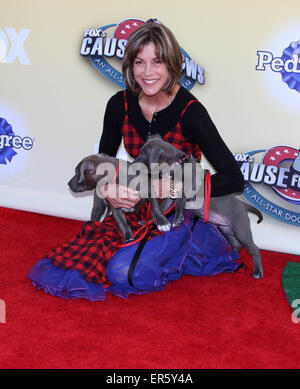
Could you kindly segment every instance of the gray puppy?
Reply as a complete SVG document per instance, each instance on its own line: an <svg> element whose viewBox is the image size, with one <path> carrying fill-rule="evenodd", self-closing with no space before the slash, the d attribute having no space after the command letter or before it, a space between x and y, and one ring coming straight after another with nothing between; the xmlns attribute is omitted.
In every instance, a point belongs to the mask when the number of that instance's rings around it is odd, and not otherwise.
<svg viewBox="0 0 300 389"><path fill-rule="evenodd" d="M151 207L151 213L157 228L161 231L168 231L171 225L167 218L162 214L158 200L155 196L150 195L154 193L147 169L145 165L137 164L119 160L104 153L90 155L82 160L75 168L75 174L68 183L70 189L74 192L82 192L94 190L94 200L91 215L91 220L96 221L103 221L109 215L110 210L113 215L123 236L125 242L133 239L133 234L127 223L126 217L124 212L135 212L142 206L148 197ZM138 185L140 189L140 200L133 209L129 210L126 209L114 208L108 201L101 197L98 190L95 190L98 184L102 182L104 184L110 182L113 178L108 175L108 169L115 171L119 162L120 171L116 178L115 182L122 185L129 186L136 180L138 175ZM143 171L143 165L145 168Z"/></svg>
<svg viewBox="0 0 300 389"><path fill-rule="evenodd" d="M252 257L254 265L254 270L252 276L255 278L263 278L263 269L259 250L253 240L248 212L256 214L259 218L258 223L263 220L261 212L251 205L241 201L234 195L225 195L227 196L213 197L210 200L210 204L208 222L215 224L227 239L234 249L238 250L244 246ZM180 161L179 165L183 165L187 163L191 164L190 174L193 175L196 171L196 167L197 161L192 157L186 157L184 153L170 143L163 141L160 135L156 134L148 137L146 144L141 148L139 157L135 161L145 163L150 170L151 164L159 164L166 163L170 166L172 165L176 167L176 161ZM183 210L186 208L199 217L204 218L204 205L200 208L196 208L188 206L193 199L189 198L189 188L184 188L191 185L191 176L186 179L183 176L182 185L182 196L176 199L176 211L173 225L179 225L183 219ZM172 199L168 199L162 203L161 206L162 213L170 206Z"/></svg>

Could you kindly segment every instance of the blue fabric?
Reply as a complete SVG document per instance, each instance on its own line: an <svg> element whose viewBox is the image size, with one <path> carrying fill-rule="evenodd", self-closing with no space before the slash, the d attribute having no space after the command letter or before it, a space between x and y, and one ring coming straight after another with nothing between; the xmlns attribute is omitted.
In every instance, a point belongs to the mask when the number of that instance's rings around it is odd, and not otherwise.
<svg viewBox="0 0 300 389"><path fill-rule="evenodd" d="M27 275L31 280L33 285L39 289L42 289L53 296L58 296L67 299L71 299L84 298L93 301L101 301L105 300L105 290L102 284L97 284L89 282L76 270L68 270L56 267L52 263L48 258L42 258L32 268Z"/></svg>
<svg viewBox="0 0 300 389"><path fill-rule="evenodd" d="M236 270L240 267L240 263L236 262L239 258L239 254L236 250L232 250L230 245L215 225L209 224L210 223L205 224L201 218L196 224L193 230L192 247L183 265L182 275L188 274L198 276L212 276L224 272L231 272Z"/></svg>
<svg viewBox="0 0 300 389"><path fill-rule="evenodd" d="M129 284L128 277L128 272L131 261L135 253L139 243L132 246L119 249L110 260L107 267L107 276L113 285L111 288L113 294L126 298L131 293L143 293L155 291L163 289L170 280L175 280L180 277L182 266L192 246L192 235L190 227L186 220L178 227L174 228L169 232L156 237L147 242L141 253L136 265L132 278L133 287Z"/></svg>
<svg viewBox="0 0 300 389"><path fill-rule="evenodd" d="M127 299L130 293L141 294L161 290L167 285L169 281L173 281L184 275L206 276L228 271L234 271L241 265L236 261L239 257L238 251L232 251L230 245L214 225L206 224L200 218L195 225L192 232L191 228L194 217L190 212L185 211L185 220L179 227L173 228L168 232L151 239L146 244L142 251L137 263L132 277L133 287L128 283L128 270L132 259L139 243L119 249L111 258L107 267L107 277L113 285L105 290L102 284L89 283L77 270L66 270L54 266L49 259L44 258L37 262L28 274L34 286L41 288L52 295L70 299L85 298L94 301L104 300L106 291L111 291L114 295ZM172 221L173 217L168 218Z"/></svg>
<svg viewBox="0 0 300 389"><path fill-rule="evenodd" d="M107 269L107 276L114 286L111 287L112 293L120 297L127 298L130 293L138 294L161 290L167 285L169 281L173 281L184 275L206 276L228 271L234 271L241 265L235 261L240 257L237 251L232 251L230 245L214 225L206 224L200 218L191 232L191 226L194 218L192 214L186 211L184 222L178 227L174 228L169 232L154 238L147 242L141 253L135 268L132 278L133 287L129 284L128 277L128 271L131 261L137 248L137 244L126 248L121 248L109 261Z"/></svg>

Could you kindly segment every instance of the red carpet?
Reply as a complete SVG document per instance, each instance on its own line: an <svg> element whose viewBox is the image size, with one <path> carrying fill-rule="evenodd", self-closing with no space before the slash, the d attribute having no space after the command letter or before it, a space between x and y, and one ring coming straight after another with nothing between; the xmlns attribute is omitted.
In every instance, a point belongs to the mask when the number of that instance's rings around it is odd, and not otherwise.
<svg viewBox="0 0 300 389"><path fill-rule="evenodd" d="M131 295L127 301L108 294L105 302L91 302L84 300L66 300L48 295L34 288L26 275L32 265L52 248L70 238L79 231L81 222L4 208L0 208L1 226L0 238L1 246L0 298L6 307L6 323L0 323L0 369L9 369L196 369L298 369L300 365L300 324L294 324L291 319L292 310L289 306L282 287L281 274L288 261L300 262L300 257L285 254L261 251L265 275L263 280L251 279L252 264L247 253L243 250L240 255L249 268L243 272L199 278L188 276L169 284L164 291L139 296Z"/></svg>

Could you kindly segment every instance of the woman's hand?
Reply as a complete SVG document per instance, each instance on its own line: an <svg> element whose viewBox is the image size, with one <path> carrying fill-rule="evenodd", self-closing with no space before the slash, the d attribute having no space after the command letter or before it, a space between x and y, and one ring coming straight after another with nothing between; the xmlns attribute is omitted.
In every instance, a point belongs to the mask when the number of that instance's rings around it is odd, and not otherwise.
<svg viewBox="0 0 300 389"><path fill-rule="evenodd" d="M139 193L131 188L122 185L116 184L107 184L99 188L101 193L101 197L106 198L111 204L115 208L122 208L130 210L134 208L136 204L140 201ZM152 183L156 197L162 199L170 196L170 180L168 177L164 177L161 179L154 179Z"/></svg>
<svg viewBox="0 0 300 389"><path fill-rule="evenodd" d="M161 199L170 197L170 194L175 191L175 193L179 194L179 196L182 192L183 184L181 181L176 181L175 184L171 181L170 177L166 176L164 176L160 179L154 179L152 184L153 186L156 197L157 197Z"/></svg>
<svg viewBox="0 0 300 389"><path fill-rule="evenodd" d="M169 197L170 191L170 178L166 176L162 177L164 178L158 179L153 179L152 183L155 194L157 198L161 199Z"/></svg>
<svg viewBox="0 0 300 389"><path fill-rule="evenodd" d="M140 201L139 193L131 188L124 186L116 184L107 184L99 188L99 189L103 197L107 199L111 204L115 208L122 208L130 210L134 208L136 204Z"/></svg>

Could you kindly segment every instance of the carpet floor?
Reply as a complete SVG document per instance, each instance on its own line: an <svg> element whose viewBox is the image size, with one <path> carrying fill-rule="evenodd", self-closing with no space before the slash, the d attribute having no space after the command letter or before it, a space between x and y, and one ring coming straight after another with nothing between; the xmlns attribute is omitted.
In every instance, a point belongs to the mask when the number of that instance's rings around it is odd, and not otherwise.
<svg viewBox="0 0 300 389"><path fill-rule="evenodd" d="M108 294L105 302L92 302L85 300L67 300L49 295L33 287L26 275L35 262L50 250L77 234L82 222L4 208L0 208L1 225L0 274L0 320L0 369L298 369L300 365L300 349L299 324L292 321L292 310L288 303L282 285L282 271L289 261L300 262L300 257L276 252L261 250L265 278L258 280L251 278L252 266L251 259L244 249L239 255L248 268L240 272L222 274L211 277L199 277L185 276L175 282L170 282L163 291L142 295L132 295L126 300Z"/></svg>

